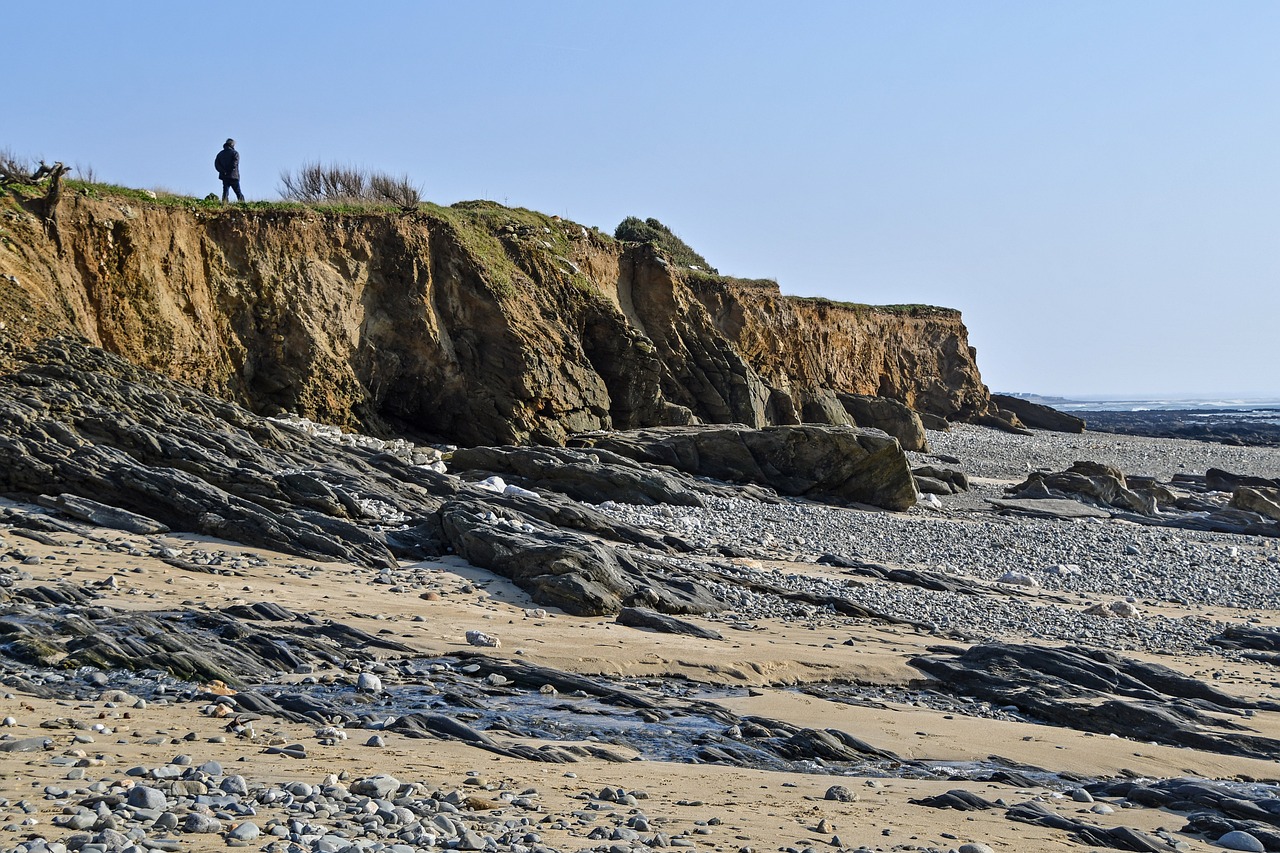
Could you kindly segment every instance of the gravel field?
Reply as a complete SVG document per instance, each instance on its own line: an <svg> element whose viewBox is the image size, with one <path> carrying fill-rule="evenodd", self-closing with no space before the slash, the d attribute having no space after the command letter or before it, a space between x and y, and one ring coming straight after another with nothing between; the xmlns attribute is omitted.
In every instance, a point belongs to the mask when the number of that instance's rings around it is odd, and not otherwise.
<svg viewBox="0 0 1280 853"><path fill-rule="evenodd" d="M884 583L868 583L851 596L864 605L895 616L933 625L947 635L986 640L1017 635L1086 642L1107 647L1183 653L1205 649L1204 640L1222 629L1219 622L1194 616L1203 608L1280 609L1280 539L1142 526L1120 520L1060 520L998 515L983 510L985 496L1000 496L1000 485L979 482L971 493L943 499L941 510L921 505L906 513L863 511L797 501L772 506L743 499L719 500L704 508L604 504L604 510L633 524L674 533L701 548L733 547L763 558L810 562L828 552L875 563L933 571L991 582L1018 576L1031 588L1071 596L1071 606L1035 598L962 595ZM1038 432L1029 438L961 424L949 433L930 433L935 452L956 456L969 476L1020 481L1029 466L1061 470L1080 459L1108 462L1127 472L1167 478L1176 471L1202 473L1209 466L1262 476L1280 476L1280 450L1101 434L1070 435ZM1141 608L1166 603L1189 608L1193 618L1114 619L1083 614L1084 605L1126 599ZM848 586L818 578L795 576L784 579L792 587L820 593L850 595ZM762 597L724 590L732 612L749 614L770 606Z"/></svg>
<svg viewBox="0 0 1280 853"><path fill-rule="evenodd" d="M934 453L950 455L961 459L963 469L972 477L1022 480L1029 470L1043 468L1055 471L1063 470L1079 459L1115 465L1127 474L1151 476L1166 480L1176 473L1203 473L1210 467L1268 478L1280 478L1280 448L1230 446L1216 443L1091 432L1072 434L1037 431L1031 436L1015 435L976 425L956 424L948 432L928 431L928 437Z"/></svg>

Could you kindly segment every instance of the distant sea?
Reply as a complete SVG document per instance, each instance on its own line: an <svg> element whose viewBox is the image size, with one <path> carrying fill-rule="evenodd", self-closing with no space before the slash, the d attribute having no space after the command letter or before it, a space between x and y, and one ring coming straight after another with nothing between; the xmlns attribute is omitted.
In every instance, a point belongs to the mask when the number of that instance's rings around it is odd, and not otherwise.
<svg viewBox="0 0 1280 853"><path fill-rule="evenodd" d="M1218 398L1187 396L1172 396L1160 398L1102 396L1075 398L1016 393L1012 395L1084 418L1089 430L1164 437L1178 437L1240 445L1280 446L1280 398Z"/></svg>

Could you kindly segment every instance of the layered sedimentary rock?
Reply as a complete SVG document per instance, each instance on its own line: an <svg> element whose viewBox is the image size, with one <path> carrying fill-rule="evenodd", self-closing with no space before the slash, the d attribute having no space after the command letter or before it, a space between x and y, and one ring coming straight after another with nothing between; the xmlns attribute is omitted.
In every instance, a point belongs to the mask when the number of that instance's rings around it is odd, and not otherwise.
<svg viewBox="0 0 1280 853"><path fill-rule="evenodd" d="M458 451L451 459L465 478L422 463L427 451L402 440L341 443L314 438L293 421L264 418L75 341L52 338L25 355L31 363L0 378L0 496L36 501L70 517L139 532L186 530L318 559L391 570L401 558L419 559L453 553L516 582L538 602L581 615L616 613L625 605L672 613L701 613L716 609L719 603L700 578L664 557L691 547L673 536L632 528L573 498L701 505L707 496L773 497L763 487L808 484L810 496L876 502L896 510L908 507L916 497L906 456L894 439L845 427L809 426L754 430L708 426L679 428L685 458L696 445L706 466L731 460L744 479L758 484L744 489L701 481L685 473L652 469L619 454L568 448L493 447ZM628 447L651 454L672 447L640 431L613 434ZM496 469L519 482L510 489L485 476Z"/></svg>
<svg viewBox="0 0 1280 853"><path fill-rule="evenodd" d="M796 425L749 429L738 426L715 427L671 427L578 436L574 444L597 448L651 465L666 466L695 476L766 486L782 494L838 503L862 503L905 511L916 503L917 489L907 460L897 440L858 428Z"/></svg>
<svg viewBox="0 0 1280 853"><path fill-rule="evenodd" d="M1081 433L1085 431L1086 424L1085 420L1032 401L1009 395L995 394L991 396L991 402L1001 410L1015 416L1023 425L1033 428L1060 432Z"/></svg>
<svg viewBox="0 0 1280 853"><path fill-rule="evenodd" d="M958 312L915 306L877 308L784 297L773 284L720 278L672 266L650 245L626 244L560 219L478 201L408 214L327 212L310 209L226 209L67 193L47 222L37 203L0 202L0 316L9 352L56 334L73 334L131 361L263 414L289 410L316 420L377 432L402 428L467 444L562 443L568 434L595 429L709 423L777 424L854 422L839 395L888 396L932 416L961 420L983 416L990 405Z"/></svg>

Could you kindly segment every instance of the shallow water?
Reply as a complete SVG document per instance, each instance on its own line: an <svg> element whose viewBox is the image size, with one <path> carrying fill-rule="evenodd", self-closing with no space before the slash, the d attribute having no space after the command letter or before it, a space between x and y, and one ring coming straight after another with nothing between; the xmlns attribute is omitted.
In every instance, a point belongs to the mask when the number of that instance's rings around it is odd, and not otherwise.
<svg viewBox="0 0 1280 853"><path fill-rule="evenodd" d="M309 685L305 689L317 698L359 715L365 728L383 728L398 716L420 712L442 713L500 741L532 739L570 744L588 743L607 748L617 747L636 753L635 760L728 764L747 768L816 774L887 778L985 779L996 771L1015 771L1042 785L1059 788L1078 785L1047 771L989 761L894 761L871 758L850 762L830 762L815 758L795 760L782 757L775 751L786 738L745 738L735 730L738 717L717 704L717 700L744 695L743 689L701 687L682 682L620 681L609 684L654 697L665 692L672 701L657 709L624 708L587 694L544 693L505 686L493 687L473 678L471 691L460 681L446 684L441 675L456 676L455 660L420 661L414 668L435 667L437 679L432 683L389 685L374 703L348 686ZM297 692L297 685L263 685L262 693ZM804 689L808 695L821 694L821 685L809 684Z"/></svg>

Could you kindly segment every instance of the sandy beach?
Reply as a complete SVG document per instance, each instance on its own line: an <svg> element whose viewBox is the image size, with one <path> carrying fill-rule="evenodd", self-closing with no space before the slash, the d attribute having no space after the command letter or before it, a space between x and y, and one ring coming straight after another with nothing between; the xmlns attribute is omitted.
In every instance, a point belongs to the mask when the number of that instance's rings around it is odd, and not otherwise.
<svg viewBox="0 0 1280 853"><path fill-rule="evenodd" d="M88 526L74 532L32 534L14 525L3 531L11 592L68 585L93 591L93 606L128 614L207 612L263 601L405 644L406 653L383 652L282 678L271 690L324 688L369 720L394 714L386 694L353 689L361 673L378 673L382 692L410 682L394 664L408 659L470 660L473 653L704 698L744 719L767 719L816 730L839 730L898 757L860 776L810 761L807 772L726 766L699 760L692 748L676 749L682 760L656 760L620 737L578 741L606 746L627 763L584 757L569 765L524 761L454 741L413 738L391 731L342 730L264 717L238 729L208 687L140 673L129 676L7 665L5 740L48 739L36 750L0 753L0 842L4 849L89 849L89 835L58 826L77 801L150 783L146 770L218 762L223 773L242 776L255 801L250 814L218 817L218 832L179 832L173 850L296 849L280 828L316 811L314 798L266 795L301 782L318 790L385 773L436 800L460 791L460 819L500 848L625 849L634 841L713 850L973 850L1048 851L1078 846L1061 830L1008 820L999 808L964 813L911 803L958 788L1004 804L1031 801L1102 828L1127 826L1188 850L1216 849L1205 839L1181 833L1185 815L1115 801L1107 810L1072 798L1071 791L1090 780L1189 777L1240 782L1275 780L1275 760L1223 754L1056 726L987 708L940 705L911 659L942 643L963 643L954 632L850 617L819 607L749 613L741 608L687 620L724 636L711 640L622 626L611 617L576 617L537 605L515 585L455 558L406 564L387 572L291 556L183 534L139 535ZM1232 695L1261 702L1280 698L1272 667L1206 645L1200 640L1224 624L1276 625L1274 609L1153 598L1160 586L1133 575L1108 598L1142 597L1140 617L1102 620L1080 614L1100 597L1081 579L1027 589L1008 588L977 566L950 570L985 585L983 594L962 596L989 616L973 633L1007 642L1067 642L1069 637L1026 636L1009 605L1073 619L1159 631L1162 625L1193 624L1192 640L1132 643L1127 655L1203 679ZM937 452L957 455L965 469L982 474L976 493L1015 481L1027 463L1058 467L1085 453L1155 474L1219 464L1271 476L1280 469L1280 452L1106 436L1007 436L972 426L930 436ZM981 510L972 492L933 508L893 514L788 503L759 510L804 520L838 518L840 530L896 542L900 565L939 568L939 557L915 562L909 556L945 536L982 553L994 522L1006 538L1046 565L1063 559L1045 529L1082 527L1080 522L1000 517ZM806 549L757 547L756 557L682 559L798 582L847 583L848 575L811 557L839 546L804 533ZM1207 561L1224 554L1219 574L1261 567L1269 585L1277 554L1274 540L1159 529ZM1261 737L1280 737L1280 711L1260 709L1242 721ZM846 588L851 600L882 601L895 584L867 580ZM981 767L1019 771L1030 786L978 780ZM1125 540L1150 532L1123 522L1084 524ZM499 743L546 743L520 734L515 725L489 730ZM473 629L500 639L501 647L478 650L465 637ZM519 824L533 833L523 845L493 841ZM254 839L231 839L230 830L248 820L263 832ZM606 788L645 795L625 803L598 798ZM732 519L717 518L714 538L732 536ZM849 789L851 802L825 798L833 784ZM615 834L640 815L647 832ZM929 607L947 607L947 594L916 591L934 597ZM352 850L393 849L363 838ZM12 513L40 514L39 508L8 505ZM698 510L705 531L715 510ZM278 753L296 743L306 757ZM438 845L459 847L462 841L441 836ZM1177 567L1146 566L1157 575Z"/></svg>

